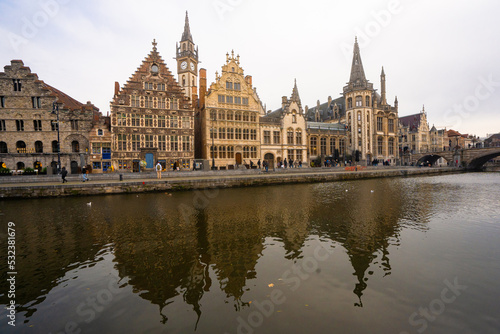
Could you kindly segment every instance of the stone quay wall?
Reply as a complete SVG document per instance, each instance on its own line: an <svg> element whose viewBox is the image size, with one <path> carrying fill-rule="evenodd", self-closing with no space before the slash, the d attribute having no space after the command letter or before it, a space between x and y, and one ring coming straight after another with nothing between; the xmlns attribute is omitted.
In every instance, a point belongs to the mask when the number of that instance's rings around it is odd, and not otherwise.
<svg viewBox="0 0 500 334"><path fill-rule="evenodd" d="M129 179L124 181L103 179L94 182L55 184L34 183L0 184L0 199L76 196L98 195L128 193L157 192L167 192L219 188L227 188L299 183L312 183L355 180L386 177L404 177L420 175L435 175L464 172L457 168L444 167L446 168L405 168L399 169L393 168L356 171L331 171L323 170L316 172L309 170L307 172L271 173L260 172L251 174L234 174L230 175L210 172L205 176L199 174L158 179Z"/></svg>

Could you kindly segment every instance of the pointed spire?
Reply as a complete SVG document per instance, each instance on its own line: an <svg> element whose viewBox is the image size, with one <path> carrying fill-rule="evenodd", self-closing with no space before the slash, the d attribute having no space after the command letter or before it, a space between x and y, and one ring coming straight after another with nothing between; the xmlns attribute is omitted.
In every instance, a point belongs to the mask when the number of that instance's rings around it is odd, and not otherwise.
<svg viewBox="0 0 500 334"><path fill-rule="evenodd" d="M386 95L386 83L385 74L383 66L382 65L381 78L381 105L385 105L387 104Z"/></svg>
<svg viewBox="0 0 500 334"><path fill-rule="evenodd" d="M300 102L300 98L297 86L296 79L294 79L294 85L291 97L291 100L296 102Z"/></svg>
<svg viewBox="0 0 500 334"><path fill-rule="evenodd" d="M188 16L188 12L186 10L185 24L184 31L182 35L181 42L184 41L190 41L194 43L193 40L192 36L190 32L189 20Z"/></svg>
<svg viewBox="0 0 500 334"><path fill-rule="evenodd" d="M353 59L352 63L350 79L349 83L353 84L366 86L367 81L365 75L361 59L359 46L357 41L357 37L356 36L355 41L353 53Z"/></svg>
<svg viewBox="0 0 500 334"><path fill-rule="evenodd" d="M156 48L157 44L157 43L155 39L154 38L152 43L153 47L153 51L157 52L155 51L157 51L157 46Z"/></svg>

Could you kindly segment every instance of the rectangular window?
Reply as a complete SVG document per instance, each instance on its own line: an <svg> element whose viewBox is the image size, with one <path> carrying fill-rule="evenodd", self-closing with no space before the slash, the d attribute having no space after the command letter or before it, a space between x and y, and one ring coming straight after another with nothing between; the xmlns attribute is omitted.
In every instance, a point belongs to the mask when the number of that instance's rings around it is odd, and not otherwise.
<svg viewBox="0 0 500 334"><path fill-rule="evenodd" d="M240 128L236 128L235 131L235 138L236 140L241 139L242 139L242 129Z"/></svg>
<svg viewBox="0 0 500 334"><path fill-rule="evenodd" d="M249 129L243 129L243 140L248 140L249 138Z"/></svg>
<svg viewBox="0 0 500 334"><path fill-rule="evenodd" d="M154 108L153 99L153 97L151 96L146 96L144 100L145 102L145 103L144 107L147 108Z"/></svg>
<svg viewBox="0 0 500 334"><path fill-rule="evenodd" d="M296 161L297 159L300 163L302 160L302 150L296 150Z"/></svg>
<svg viewBox="0 0 500 334"><path fill-rule="evenodd" d="M217 129L211 128L210 131L210 139L217 139Z"/></svg>
<svg viewBox="0 0 500 334"><path fill-rule="evenodd" d="M153 116L151 115L145 115L145 127L153 127Z"/></svg>
<svg viewBox="0 0 500 334"><path fill-rule="evenodd" d="M138 151L140 148L140 135L137 135L133 134L132 137L132 151Z"/></svg>
<svg viewBox="0 0 500 334"><path fill-rule="evenodd" d="M234 90L239 90L237 91L241 90L241 84L237 82L235 82L234 85Z"/></svg>
<svg viewBox="0 0 500 334"><path fill-rule="evenodd" d="M219 139L226 139L226 135L225 128L219 128Z"/></svg>
<svg viewBox="0 0 500 334"><path fill-rule="evenodd" d="M377 117L377 131L383 131L383 128L382 117Z"/></svg>
<svg viewBox="0 0 500 334"><path fill-rule="evenodd" d="M255 129L251 129L250 135L250 139L253 140L257 140L257 130Z"/></svg>
<svg viewBox="0 0 500 334"><path fill-rule="evenodd" d="M218 102L221 103L225 103L225 96L223 95L218 95Z"/></svg>
<svg viewBox="0 0 500 334"><path fill-rule="evenodd" d="M325 156L326 154L326 138L322 138L321 137L320 142L321 155Z"/></svg>
<svg viewBox="0 0 500 334"><path fill-rule="evenodd" d="M241 104L241 97L235 97L234 99L234 103L237 104Z"/></svg>
<svg viewBox="0 0 500 334"><path fill-rule="evenodd" d="M161 96L158 100L158 108L161 109L165 109L165 99L162 97Z"/></svg>
<svg viewBox="0 0 500 334"><path fill-rule="evenodd" d="M336 139L334 138L330 138L330 155L334 156L335 155L336 143Z"/></svg>
<svg viewBox="0 0 500 334"><path fill-rule="evenodd" d="M356 107L362 107L362 96L356 96Z"/></svg>
<svg viewBox="0 0 500 334"><path fill-rule="evenodd" d="M267 131L267 130L263 132L263 138L264 144L270 144L271 142L271 140L270 131Z"/></svg>
<svg viewBox="0 0 500 334"><path fill-rule="evenodd" d="M184 116L182 118L182 128L186 129L190 129L191 127L190 117Z"/></svg>
<svg viewBox="0 0 500 334"><path fill-rule="evenodd" d="M117 150L121 151L125 151L127 149L126 144L126 135L124 134L118 134L117 137Z"/></svg>
<svg viewBox="0 0 500 334"><path fill-rule="evenodd" d="M166 136L164 135L159 135L158 138L158 149L161 151L166 151Z"/></svg>
<svg viewBox="0 0 500 334"><path fill-rule="evenodd" d="M172 110L178 110L178 100L177 98L173 98L172 100L171 107Z"/></svg>
<svg viewBox="0 0 500 334"><path fill-rule="evenodd" d="M153 83L151 83L145 82L144 84L144 88L147 90L152 90L153 88Z"/></svg>
<svg viewBox="0 0 500 334"><path fill-rule="evenodd" d="M157 85L157 89L161 91L165 91L165 84L161 83L160 83L158 84Z"/></svg>
<svg viewBox="0 0 500 334"><path fill-rule="evenodd" d="M231 96L226 96L226 103L233 103L233 97Z"/></svg>
<svg viewBox="0 0 500 334"><path fill-rule="evenodd" d="M288 151L288 162L293 161L294 159L294 150L290 149Z"/></svg>
<svg viewBox="0 0 500 334"><path fill-rule="evenodd" d="M158 127L165 128L166 126L166 120L165 116L158 116Z"/></svg>
<svg viewBox="0 0 500 334"><path fill-rule="evenodd" d="M148 148L153 148L154 146L154 135L145 135L145 147Z"/></svg>
<svg viewBox="0 0 500 334"><path fill-rule="evenodd" d="M296 145L302 145L302 133L301 131L297 131L296 134Z"/></svg>
<svg viewBox="0 0 500 334"><path fill-rule="evenodd" d="M92 168L95 169L101 169L101 162L93 162L92 164Z"/></svg>
<svg viewBox="0 0 500 334"><path fill-rule="evenodd" d="M190 137L188 136L182 136L183 140L182 145L183 147L183 151L189 151L190 149Z"/></svg>
<svg viewBox="0 0 500 334"><path fill-rule="evenodd" d="M58 122L56 121L51 121L51 130L53 131L57 131L58 129Z"/></svg>
<svg viewBox="0 0 500 334"><path fill-rule="evenodd" d="M249 120L249 114L245 113L243 115L243 121L248 122Z"/></svg>
<svg viewBox="0 0 500 334"><path fill-rule="evenodd" d="M314 156L318 155L317 154L317 138L315 137L311 137L310 140L310 154Z"/></svg>
<svg viewBox="0 0 500 334"><path fill-rule="evenodd" d="M70 121L71 127L71 129L74 130L78 130L78 120L72 120ZM122 116L125 116L125 114L122 114ZM124 122L126 122L125 120Z"/></svg>
<svg viewBox="0 0 500 334"><path fill-rule="evenodd" d="M233 119L233 112L229 111L228 111L226 115L226 117L228 121L232 121Z"/></svg>
<svg viewBox="0 0 500 334"><path fill-rule="evenodd" d="M244 105L248 105L249 103L248 102L248 98L243 97L242 100L242 104Z"/></svg>
<svg viewBox="0 0 500 334"><path fill-rule="evenodd" d="M234 139L234 129L232 128L227 128L227 139Z"/></svg>
<svg viewBox="0 0 500 334"><path fill-rule="evenodd" d="M13 87L14 91L21 91L22 89L21 80L19 79L12 79L13 83Z"/></svg>
<svg viewBox="0 0 500 334"><path fill-rule="evenodd" d="M389 119L388 122L388 131L394 133L394 119Z"/></svg>
<svg viewBox="0 0 500 334"><path fill-rule="evenodd" d="M226 89L231 89L232 91L233 87L233 83L228 81L226 83Z"/></svg>
<svg viewBox="0 0 500 334"><path fill-rule="evenodd" d="M236 112L235 115L235 121L240 121L242 120L242 116L240 112Z"/></svg>
<svg viewBox="0 0 500 334"><path fill-rule="evenodd" d="M276 144L280 144L280 132L278 131L273 131L273 143Z"/></svg>
<svg viewBox="0 0 500 334"><path fill-rule="evenodd" d="M24 131L24 121L22 120L16 120L16 127L17 131Z"/></svg>
<svg viewBox="0 0 500 334"><path fill-rule="evenodd" d="M37 108L41 108L41 98L39 97L32 97L32 108L39 109Z"/></svg>
<svg viewBox="0 0 500 334"><path fill-rule="evenodd" d="M101 143L93 143L91 144L92 154L101 154Z"/></svg>
<svg viewBox="0 0 500 334"><path fill-rule="evenodd" d="M132 107L136 107L139 108L140 106L140 97L138 96L133 96L135 95L131 96L131 105Z"/></svg>
<svg viewBox="0 0 500 334"><path fill-rule="evenodd" d="M178 136L176 135L171 135L170 138L170 150L173 151L178 151L179 147L178 146Z"/></svg>
<svg viewBox="0 0 500 334"><path fill-rule="evenodd" d="M227 149L227 157L230 158L234 158L234 147L232 146L228 146Z"/></svg>
<svg viewBox="0 0 500 334"><path fill-rule="evenodd" d="M0 120L0 131L6 131L6 129L5 120Z"/></svg>
<svg viewBox="0 0 500 334"><path fill-rule="evenodd" d="M170 122L169 127L172 128L178 128L178 116L170 116Z"/></svg>
<svg viewBox="0 0 500 334"><path fill-rule="evenodd" d="M255 147L251 147L250 150L251 154L251 158L257 158L257 148Z"/></svg>
<svg viewBox="0 0 500 334"><path fill-rule="evenodd" d="M249 148L248 146L244 146L243 149L243 158L249 158Z"/></svg>
<svg viewBox="0 0 500 334"><path fill-rule="evenodd" d="M35 131L42 131L42 121L40 120L33 120L34 130Z"/></svg>
<svg viewBox="0 0 500 334"><path fill-rule="evenodd" d="M0 96L0 108L5 108L5 98L4 96Z"/></svg>
<svg viewBox="0 0 500 334"><path fill-rule="evenodd" d="M256 122L256 115L255 114L251 114L250 119L251 122Z"/></svg>
<svg viewBox="0 0 500 334"><path fill-rule="evenodd" d="M103 161L105 162L102 162L102 167L103 171L106 171L111 168L111 162L107 161Z"/></svg>
<svg viewBox="0 0 500 334"><path fill-rule="evenodd" d="M123 160L118 160L118 168L121 169L127 169L127 161Z"/></svg>

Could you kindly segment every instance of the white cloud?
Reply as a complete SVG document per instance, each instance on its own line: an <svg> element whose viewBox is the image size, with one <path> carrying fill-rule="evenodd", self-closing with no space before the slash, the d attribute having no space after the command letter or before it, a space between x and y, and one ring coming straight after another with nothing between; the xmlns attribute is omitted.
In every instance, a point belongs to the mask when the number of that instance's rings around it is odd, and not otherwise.
<svg viewBox="0 0 500 334"><path fill-rule="evenodd" d="M2 2L0 6L2 17L0 24L0 62L6 65L13 59L22 59L42 79L81 101L92 100L105 114L108 110L115 80L124 83L150 51L152 38L156 38L159 50L170 69L175 72L175 45L183 32L185 10L189 11L191 31L200 52L201 67L206 68L210 83L225 61L225 54L233 49L239 54L246 74L252 75L260 97L270 110L279 107L282 95L290 95L296 77L303 105L315 105L317 100L326 101L327 96L338 97L349 78L351 58L342 51L342 45L351 48L356 34L371 34L368 43L362 46L361 53L367 78L379 89L380 68L385 67L389 102L398 95L401 116L420 111L425 103L430 123L449 127L444 112L474 92L479 78L491 75L500 82L500 68L496 65L500 55L498 44L500 29L496 14L500 9L497 1L418 1L400 0L401 10L387 18L383 15L395 0L379 1L335 1L311 0L302 2L250 0L134 1L96 1L41 0L35 5L30 1ZM480 135L500 131L500 121L497 110L500 103L500 94L496 93L482 102L456 130ZM34 24L37 31L15 50L7 37L14 34L22 37L27 21ZM37 13L42 20L45 5L56 1L59 6L47 21L33 21ZM227 5L222 13L219 5Z"/></svg>

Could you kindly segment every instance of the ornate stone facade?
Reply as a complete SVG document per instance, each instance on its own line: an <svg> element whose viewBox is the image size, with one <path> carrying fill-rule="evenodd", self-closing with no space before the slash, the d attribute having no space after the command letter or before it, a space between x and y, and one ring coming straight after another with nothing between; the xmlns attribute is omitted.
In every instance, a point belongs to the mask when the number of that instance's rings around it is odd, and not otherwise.
<svg viewBox="0 0 500 334"><path fill-rule="evenodd" d="M79 173L81 167L88 164L88 156L89 142L88 133L92 126L93 115L98 114L98 109L89 102L82 104L59 90L43 82L20 60L12 60L10 65L4 66L4 72L0 72L0 166L4 164L9 169L19 171L25 168L34 168L41 172L45 166L49 174L56 173L58 157L58 128L59 128L61 168L63 165L70 173ZM59 114L59 124L57 120L57 115L56 108Z"/></svg>
<svg viewBox="0 0 500 334"><path fill-rule="evenodd" d="M282 107L260 118L259 124L261 143L261 150L260 161L266 160L271 168L279 163L285 162L289 165L291 160L293 167L303 166L307 166L307 126L296 83L295 84L290 99L285 96L282 97Z"/></svg>
<svg viewBox="0 0 500 334"><path fill-rule="evenodd" d="M200 101L205 101L200 110L201 124L201 154L203 159L214 159L216 169L232 169L242 165L249 165L251 160L255 162L261 157L261 141L259 127L259 118L265 114L260 100L255 89L252 87L252 76L244 76L244 71L240 64L239 56L234 57L234 53L226 55L226 64L222 66L221 76L216 71L216 81L211 84L207 93L200 91Z"/></svg>
<svg viewBox="0 0 500 334"><path fill-rule="evenodd" d="M191 161L194 157L194 113L191 104L182 87L178 84L157 50L155 41L153 43L153 49L125 85L120 89L118 83L115 84L115 94L111 104L111 129L113 137L112 156L112 164L115 170L138 172L141 169L152 170L158 161L166 168L170 169L175 165L181 168L190 168ZM141 168L141 161L146 163Z"/></svg>
<svg viewBox="0 0 500 334"><path fill-rule="evenodd" d="M384 70L382 67L381 78L381 95L378 95L370 82L366 79L361 59L359 47L356 39L354 46L354 51L350 79L348 83L344 88L344 94L346 109L346 121L349 133L347 146L352 155L353 161L362 161L362 164L368 164L376 159L380 161L388 161L395 164L398 154L397 128L398 116L398 102L396 97L394 108L388 104L386 99L385 78Z"/></svg>

